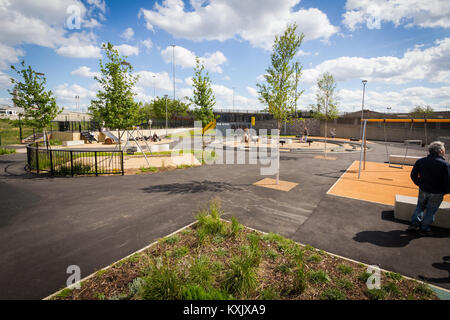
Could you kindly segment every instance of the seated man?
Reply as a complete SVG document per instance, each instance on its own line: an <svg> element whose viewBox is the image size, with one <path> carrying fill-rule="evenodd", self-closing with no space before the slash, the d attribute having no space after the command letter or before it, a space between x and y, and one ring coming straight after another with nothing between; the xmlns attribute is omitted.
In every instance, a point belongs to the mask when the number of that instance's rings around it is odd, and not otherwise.
<svg viewBox="0 0 450 320"><path fill-rule="evenodd" d="M161 138L155 133L157 132L155 132L152 137L152 141L154 142L161 141Z"/></svg>

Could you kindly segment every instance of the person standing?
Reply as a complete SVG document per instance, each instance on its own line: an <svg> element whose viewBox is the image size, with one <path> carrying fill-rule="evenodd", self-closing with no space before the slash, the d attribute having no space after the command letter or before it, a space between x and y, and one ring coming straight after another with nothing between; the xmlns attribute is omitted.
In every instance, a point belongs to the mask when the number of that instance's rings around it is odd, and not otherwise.
<svg viewBox="0 0 450 320"><path fill-rule="evenodd" d="M443 142L436 141L429 144L429 155L416 161L410 175L412 180L419 188L419 192L417 205L411 219L411 223L408 230L418 231L422 235L432 235L430 225L434 222L436 212L443 200L444 194L448 193L450 178L450 168L444 157L445 155L445 147Z"/></svg>
<svg viewBox="0 0 450 320"><path fill-rule="evenodd" d="M304 138L304 142L307 143L308 138L309 134L308 128L305 126L304 128L304 132L303 134Z"/></svg>

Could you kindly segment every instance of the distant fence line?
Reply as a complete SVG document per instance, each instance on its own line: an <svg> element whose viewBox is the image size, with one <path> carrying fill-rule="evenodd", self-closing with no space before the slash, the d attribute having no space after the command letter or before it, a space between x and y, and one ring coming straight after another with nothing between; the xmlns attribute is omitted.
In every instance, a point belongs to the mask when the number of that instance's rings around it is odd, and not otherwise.
<svg viewBox="0 0 450 320"><path fill-rule="evenodd" d="M85 151L71 150L51 149L41 148L37 145L27 144L27 163L30 171L34 171L38 174L45 173L55 176L93 175L116 174L124 175L124 166L123 151L103 151L93 150Z"/></svg>

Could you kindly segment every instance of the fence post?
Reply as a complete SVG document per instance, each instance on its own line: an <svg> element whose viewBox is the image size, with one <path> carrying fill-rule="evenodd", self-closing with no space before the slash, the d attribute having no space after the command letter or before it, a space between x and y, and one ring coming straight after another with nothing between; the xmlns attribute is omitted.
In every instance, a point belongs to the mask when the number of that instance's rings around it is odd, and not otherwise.
<svg viewBox="0 0 450 320"><path fill-rule="evenodd" d="M35 155L36 161L36 166L37 174L39 174L39 161L38 157L39 157L38 145L36 143L36 157Z"/></svg>
<svg viewBox="0 0 450 320"><path fill-rule="evenodd" d="M53 168L52 152L52 150L47 150L48 153L49 151L50 165L50 171L52 177L54 173Z"/></svg>
<svg viewBox="0 0 450 320"><path fill-rule="evenodd" d="M95 151L95 175L98 176L98 168L97 155L97 151Z"/></svg>
<svg viewBox="0 0 450 320"><path fill-rule="evenodd" d="M123 153L123 149L121 152L121 165L122 177L124 174L124 162Z"/></svg>
<svg viewBox="0 0 450 320"><path fill-rule="evenodd" d="M70 151L70 155L71 167L71 175L74 176L73 160L73 151Z"/></svg>

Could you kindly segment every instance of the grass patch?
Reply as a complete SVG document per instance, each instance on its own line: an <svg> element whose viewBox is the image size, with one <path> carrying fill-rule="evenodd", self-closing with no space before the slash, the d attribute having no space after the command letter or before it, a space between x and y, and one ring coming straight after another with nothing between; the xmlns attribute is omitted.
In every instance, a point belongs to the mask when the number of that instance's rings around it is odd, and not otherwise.
<svg viewBox="0 0 450 320"><path fill-rule="evenodd" d="M335 280L335 284L340 288L346 290L352 290L354 287L353 283L347 279L341 278L339 278Z"/></svg>
<svg viewBox="0 0 450 320"><path fill-rule="evenodd" d="M339 264L337 268L339 271L340 272L345 275L349 275L353 273L353 268L349 266L344 264Z"/></svg>
<svg viewBox="0 0 450 320"><path fill-rule="evenodd" d="M322 300L346 300L346 295L339 290L340 289L329 288L327 289L326 289L322 292L321 297Z"/></svg>
<svg viewBox="0 0 450 320"><path fill-rule="evenodd" d="M183 247L179 247L173 250L172 254L174 258L180 258L188 254L189 252L189 248L182 246Z"/></svg>
<svg viewBox="0 0 450 320"><path fill-rule="evenodd" d="M277 259L278 255L278 253L274 250L270 249L265 252L265 256L269 259L273 261Z"/></svg>
<svg viewBox="0 0 450 320"><path fill-rule="evenodd" d="M387 282L389 283L383 284L382 289L389 294L396 295L398 295L400 293L398 288L396 284L392 282Z"/></svg>
<svg viewBox="0 0 450 320"><path fill-rule="evenodd" d="M330 281L330 279L326 272L322 270L318 270L316 271L310 271L308 274L308 278L310 282L315 283L325 283Z"/></svg>
<svg viewBox="0 0 450 320"><path fill-rule="evenodd" d="M428 286L424 284L420 283L414 288L413 292L418 295L421 296L429 297L433 295L433 291L431 290L429 286Z"/></svg>
<svg viewBox="0 0 450 320"><path fill-rule="evenodd" d="M308 258L308 261L316 263L320 262L323 259L319 256L321 255L316 254L312 254L314 255L310 255Z"/></svg>
<svg viewBox="0 0 450 320"><path fill-rule="evenodd" d="M367 297L371 300L384 300L386 297L386 293L384 290L380 289L367 289L366 292Z"/></svg>
<svg viewBox="0 0 450 320"><path fill-rule="evenodd" d="M395 281L398 281L402 279L403 278L400 274L393 272L388 272L384 275L389 278Z"/></svg>
<svg viewBox="0 0 450 320"><path fill-rule="evenodd" d="M0 148L0 155L15 154L16 152L16 150L15 149L7 148Z"/></svg>
<svg viewBox="0 0 450 320"><path fill-rule="evenodd" d="M142 167L139 169L142 173L146 173L150 172L155 173L159 171L160 170L156 167Z"/></svg>

